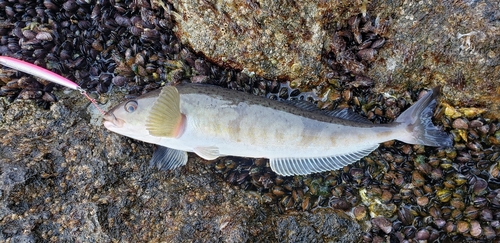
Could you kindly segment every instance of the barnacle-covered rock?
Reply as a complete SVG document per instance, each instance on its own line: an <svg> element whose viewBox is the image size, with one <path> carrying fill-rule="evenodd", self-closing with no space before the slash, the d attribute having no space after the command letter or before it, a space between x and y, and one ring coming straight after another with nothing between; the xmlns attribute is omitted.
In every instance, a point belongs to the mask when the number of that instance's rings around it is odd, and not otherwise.
<svg viewBox="0 0 500 243"><path fill-rule="evenodd" d="M492 5L486 2L470 4L466 1L446 2L421 2L413 3L411 7L406 5L378 6L379 14L383 16L401 12L401 15L392 21L387 34L390 38L389 47L378 50L378 59L368 71L368 75L378 81L375 86L378 91L386 90L389 86L395 89L414 86L415 82L426 84L438 83L443 86L444 100L455 106L473 106L487 109L488 116L498 118L500 113L500 81L498 39L499 31L496 23L500 9L499 5ZM447 11L437 13L429 10L441 9Z"/></svg>
<svg viewBox="0 0 500 243"><path fill-rule="evenodd" d="M334 60L354 73L360 74L366 71L366 66L360 60L373 60L378 48L384 44L381 39L369 19L357 14L365 3L358 1L325 2L321 1L306 1L282 2L278 5L274 2L258 2L236 1L231 4L222 4L216 1L174 1L171 13L176 24L175 32L181 41L189 45L197 52L201 52L209 59L220 65L231 67L271 79L300 80L300 82L311 82L318 83L323 81L332 70L328 63L322 60L324 55L331 49L336 56ZM349 26L345 26L343 36L334 35L335 31L339 30L342 23L346 23L350 17ZM348 49L353 45L360 45L360 50ZM341 44L330 46L332 38ZM376 44L371 47L374 40ZM344 38L348 39L346 44Z"/></svg>

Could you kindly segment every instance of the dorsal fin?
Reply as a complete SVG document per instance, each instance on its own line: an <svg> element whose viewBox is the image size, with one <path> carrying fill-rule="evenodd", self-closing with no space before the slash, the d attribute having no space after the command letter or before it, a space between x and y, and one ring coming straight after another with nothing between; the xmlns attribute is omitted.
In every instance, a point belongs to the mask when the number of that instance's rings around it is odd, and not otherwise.
<svg viewBox="0 0 500 243"><path fill-rule="evenodd" d="M282 101L282 102L287 104L293 106L300 108L304 110L310 111L314 112L321 111L317 106L317 105L311 102L306 101L302 100L284 100L286 101Z"/></svg>
<svg viewBox="0 0 500 243"><path fill-rule="evenodd" d="M343 108L345 109L336 109L331 111L327 111L324 113L328 115L329 116L330 116L346 120L354 121L362 123L372 124L372 122L366 118L354 112L347 108Z"/></svg>
<svg viewBox="0 0 500 243"><path fill-rule="evenodd" d="M274 158L270 159L270 163L271 169L275 172L280 175L286 176L299 175L305 175L313 173L335 170L339 169L345 166L355 162L369 154L380 145L376 144L365 148L358 151L334 156L327 157L307 158Z"/></svg>
<svg viewBox="0 0 500 243"><path fill-rule="evenodd" d="M366 118L354 112L347 108L341 109L336 109L331 111L321 110L317 107L314 103L302 100L289 100L285 101L282 101L285 103L302 109L307 111L316 112L327 115L328 116L335 117L340 119L353 121L363 123L372 124L372 122Z"/></svg>
<svg viewBox="0 0 500 243"><path fill-rule="evenodd" d="M183 132L185 125L186 118L180 111L180 97L178 92L176 88L172 86L165 86L161 91L157 99L154 103L146 122L146 128L152 136L163 137L179 137Z"/></svg>

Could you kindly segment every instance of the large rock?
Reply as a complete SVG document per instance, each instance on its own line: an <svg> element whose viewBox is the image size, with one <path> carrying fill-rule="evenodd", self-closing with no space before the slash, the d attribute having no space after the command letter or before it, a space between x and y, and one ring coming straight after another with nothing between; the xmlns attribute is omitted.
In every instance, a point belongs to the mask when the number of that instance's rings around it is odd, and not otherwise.
<svg viewBox="0 0 500 243"><path fill-rule="evenodd" d="M444 100L455 106L461 107L476 106L489 109L489 115L498 117L500 109L500 7L497 1L463 1L441 2L412 1L405 4L398 2L394 2L390 5L381 4L371 11L375 14L392 15L388 36L389 40L386 46L380 50L378 59L367 74L376 80L376 91L382 91L391 88L424 86L443 85Z"/></svg>
<svg viewBox="0 0 500 243"><path fill-rule="evenodd" d="M185 1L171 1L175 9L172 13L177 24L176 33L182 42L190 45L194 50L203 54L211 60L219 64L247 71L271 79L281 79L292 80L297 79L316 80L325 74L325 66L321 61L323 49L328 47L329 40L337 22L350 16L350 8L359 9L359 3L349 3L354 1L261 1L249 1L239 0L228 2L187 0Z"/></svg>

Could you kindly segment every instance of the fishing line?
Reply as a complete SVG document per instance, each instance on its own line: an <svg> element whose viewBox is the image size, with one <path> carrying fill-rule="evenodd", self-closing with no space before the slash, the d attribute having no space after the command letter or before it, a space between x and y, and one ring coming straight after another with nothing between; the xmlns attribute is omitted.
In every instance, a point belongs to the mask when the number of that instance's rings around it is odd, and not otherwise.
<svg viewBox="0 0 500 243"><path fill-rule="evenodd" d="M0 56L0 64L19 71L24 72L29 74L46 80L69 88L78 91L92 103L98 110L103 116L105 113L98 105L95 99L91 98L84 89L77 84L57 74L46 69L30 63L17 59L10 57Z"/></svg>
<svg viewBox="0 0 500 243"><path fill-rule="evenodd" d="M87 93L85 90L84 90L79 86L78 85L77 89L80 93L81 94L85 96L98 110L103 116L107 113L103 111L98 105L95 99L91 98Z"/></svg>

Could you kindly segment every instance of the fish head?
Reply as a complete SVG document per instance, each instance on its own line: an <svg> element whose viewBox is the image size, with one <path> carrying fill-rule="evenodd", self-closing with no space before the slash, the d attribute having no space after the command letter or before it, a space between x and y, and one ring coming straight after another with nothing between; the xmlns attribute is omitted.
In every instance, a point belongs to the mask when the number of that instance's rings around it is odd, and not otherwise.
<svg viewBox="0 0 500 243"><path fill-rule="evenodd" d="M154 91L136 98L125 101L115 106L104 115L104 126L109 130L116 133L139 140L154 143L154 142L155 138L149 134L149 132L146 128L146 123L152 109L153 105L158 98L160 91Z"/></svg>

